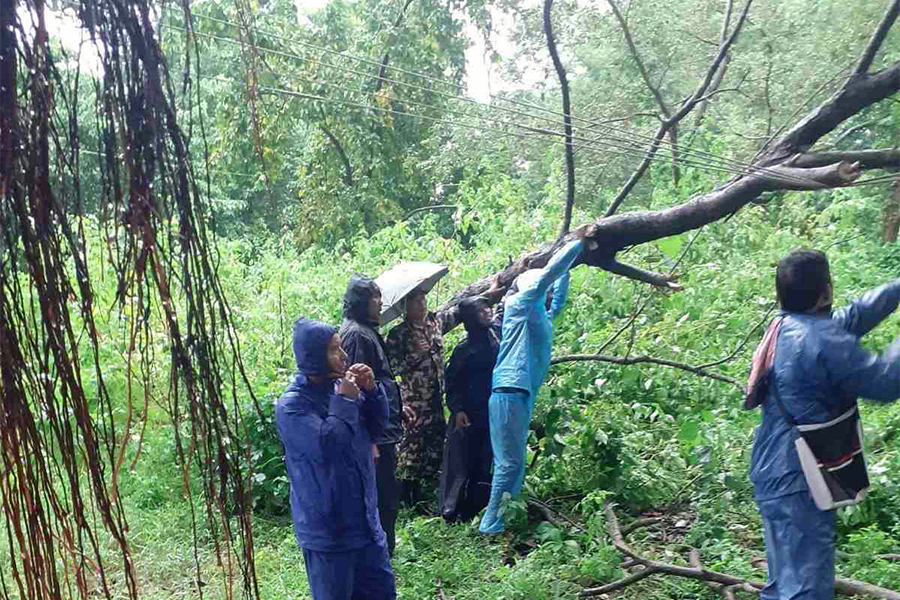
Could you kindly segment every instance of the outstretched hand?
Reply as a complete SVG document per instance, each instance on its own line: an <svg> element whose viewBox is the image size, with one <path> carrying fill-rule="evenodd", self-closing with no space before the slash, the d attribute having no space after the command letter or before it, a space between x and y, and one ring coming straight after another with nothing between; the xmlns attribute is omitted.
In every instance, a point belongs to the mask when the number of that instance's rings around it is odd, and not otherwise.
<svg viewBox="0 0 900 600"><path fill-rule="evenodd" d="M596 228L594 224L584 224L573 231L574 237L584 241L588 250L593 250L597 248L598 244L593 238L596 234Z"/></svg>
<svg viewBox="0 0 900 600"><path fill-rule="evenodd" d="M503 287L500 281L500 274L496 274L493 278L491 282L490 288L487 290L486 295L493 298L499 297L503 291Z"/></svg>

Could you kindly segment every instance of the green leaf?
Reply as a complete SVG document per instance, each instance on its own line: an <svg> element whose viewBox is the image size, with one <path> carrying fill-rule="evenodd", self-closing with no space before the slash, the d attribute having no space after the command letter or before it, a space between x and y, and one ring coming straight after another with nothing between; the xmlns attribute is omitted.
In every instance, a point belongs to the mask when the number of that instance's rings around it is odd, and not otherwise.
<svg viewBox="0 0 900 600"><path fill-rule="evenodd" d="M682 425L679 434L679 440L686 443L694 442L698 438L699 432L699 423L694 420L685 420Z"/></svg>
<svg viewBox="0 0 900 600"><path fill-rule="evenodd" d="M683 240L681 235L674 236L662 239L658 243L660 250L670 258L675 258L682 246Z"/></svg>

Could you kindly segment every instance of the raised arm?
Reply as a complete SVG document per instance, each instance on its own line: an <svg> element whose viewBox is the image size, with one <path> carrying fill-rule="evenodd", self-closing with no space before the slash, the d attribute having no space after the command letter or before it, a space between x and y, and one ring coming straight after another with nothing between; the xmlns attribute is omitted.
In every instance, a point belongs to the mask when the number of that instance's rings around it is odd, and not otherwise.
<svg viewBox="0 0 900 600"><path fill-rule="evenodd" d="M567 271L560 276L554 284L554 288L550 311L550 318L555 319L562 311L566 302L569 288L570 278L569 272Z"/></svg>
<svg viewBox="0 0 900 600"><path fill-rule="evenodd" d="M455 328L461 321L459 307L455 305L434 314L439 329L443 335Z"/></svg>
<svg viewBox="0 0 900 600"><path fill-rule="evenodd" d="M579 239L568 243L556 252L552 258L543 269L540 277L535 282L531 282L526 289L519 288L519 303L530 305L536 302L543 302L551 285L568 270L580 254L583 246L583 241Z"/></svg>
<svg viewBox="0 0 900 600"><path fill-rule="evenodd" d="M852 302L849 306L841 308L833 313L832 318L839 323L842 327L855 336L860 337L869 332L888 316L897 309L900 298L900 279L899 279L869 291L860 298Z"/></svg>
<svg viewBox="0 0 900 600"><path fill-rule="evenodd" d="M883 402L896 401L900 396L900 336L882 354L876 355L864 349L853 335L836 334L825 340L823 355L832 379L844 396L861 397Z"/></svg>

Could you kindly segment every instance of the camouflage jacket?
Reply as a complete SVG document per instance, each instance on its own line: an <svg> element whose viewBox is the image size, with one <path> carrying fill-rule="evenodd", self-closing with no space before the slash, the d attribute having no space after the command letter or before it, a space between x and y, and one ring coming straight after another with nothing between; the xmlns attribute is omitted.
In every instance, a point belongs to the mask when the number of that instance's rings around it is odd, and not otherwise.
<svg viewBox="0 0 900 600"><path fill-rule="evenodd" d="M391 330L386 341L387 353L392 367L396 375L400 377L400 387L404 403L414 407L425 405L441 406L444 392L444 344L443 335L455 327L459 322L459 313L456 307L436 313L430 312L421 326L413 327L405 320ZM423 354L418 351L418 341L423 338L427 341L429 350Z"/></svg>

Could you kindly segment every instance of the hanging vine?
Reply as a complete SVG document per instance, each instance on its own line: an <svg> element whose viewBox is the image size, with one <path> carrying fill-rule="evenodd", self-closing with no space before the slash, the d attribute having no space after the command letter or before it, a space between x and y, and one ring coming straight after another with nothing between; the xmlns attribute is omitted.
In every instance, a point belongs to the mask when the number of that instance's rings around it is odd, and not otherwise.
<svg viewBox="0 0 900 600"><path fill-rule="evenodd" d="M147 2L110 0L82 3L77 15L100 55L101 73L88 75L62 62L49 43L44 0L25 0L0 13L0 307L0 440L3 468L0 489L10 554L9 578L0 571L3 597L34 598L140 596L126 516L118 491L118 478L140 413L145 422L151 388L151 362L165 361L170 371L167 404L191 510L196 545L201 514L215 549L227 599L238 586L244 597L259 597L253 558L248 450L239 440L244 439L237 400L241 394L250 395L229 308L217 276L209 210L190 161L189 142L180 125L175 93L156 33L158 16ZM120 341L127 368L125 398L111 398L102 348L116 343L97 334L95 293L97 253L103 253L116 280L116 305L126 321ZM91 76L96 90L97 132L104 245L89 236L79 175L84 151L77 107L80 81ZM201 473L202 491L193 491L187 476L192 467ZM155 339L164 335L168 356L155 356ZM203 596L198 558L195 590ZM118 552L110 555L102 549L112 539ZM164 330L153 326L154 315L162 315ZM125 403L125 419L114 415L121 402ZM143 390L143 398L135 404L134 390ZM189 27L190 13L184 3L184 18Z"/></svg>

